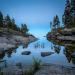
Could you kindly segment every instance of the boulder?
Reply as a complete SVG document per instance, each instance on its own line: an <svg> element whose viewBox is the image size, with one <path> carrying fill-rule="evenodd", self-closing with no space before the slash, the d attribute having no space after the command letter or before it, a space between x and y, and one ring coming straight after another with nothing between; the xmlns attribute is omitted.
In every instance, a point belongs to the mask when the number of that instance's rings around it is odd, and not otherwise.
<svg viewBox="0 0 75 75"><path fill-rule="evenodd" d="M22 52L22 55L30 55L32 53L29 51L26 51Z"/></svg>
<svg viewBox="0 0 75 75"><path fill-rule="evenodd" d="M41 52L41 56L43 57L48 56L52 54L54 54L54 52Z"/></svg>

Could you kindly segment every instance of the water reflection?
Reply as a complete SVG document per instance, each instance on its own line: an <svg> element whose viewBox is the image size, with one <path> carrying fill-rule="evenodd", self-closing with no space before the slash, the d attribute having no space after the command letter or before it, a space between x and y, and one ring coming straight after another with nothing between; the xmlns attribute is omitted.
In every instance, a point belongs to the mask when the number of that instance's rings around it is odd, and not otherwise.
<svg viewBox="0 0 75 75"><path fill-rule="evenodd" d="M11 48L7 50L3 51L4 50L0 50L0 70L2 70L2 69L7 67L8 63L7 64L7 59L5 59L3 58L7 55L8 58L11 58L12 54L12 53L16 53L16 49L17 47L13 48Z"/></svg>
<svg viewBox="0 0 75 75"><path fill-rule="evenodd" d="M7 56L8 57L10 58L12 54L12 53L16 53L16 49L17 47L13 48L11 48L7 50L3 51L4 50L0 50L0 60L2 60L5 56L6 54Z"/></svg>
<svg viewBox="0 0 75 75"><path fill-rule="evenodd" d="M5 51L5 54L8 55L6 56L10 58L12 55L12 53L16 53L16 51L17 47L13 48L11 48Z"/></svg>
<svg viewBox="0 0 75 75"><path fill-rule="evenodd" d="M0 60L4 58L5 54L5 51L0 50Z"/></svg>
<svg viewBox="0 0 75 75"><path fill-rule="evenodd" d="M61 41L63 42L55 40L50 40L54 43L51 45L52 47L51 46L52 50L54 47L54 51L58 54L59 54L61 50L61 46L65 47L64 48L63 52L67 59L69 63L71 63L75 64L75 43L73 43L70 41L71 42L67 41Z"/></svg>
<svg viewBox="0 0 75 75"><path fill-rule="evenodd" d="M71 46L65 46L65 48L64 53L68 61L69 62L73 62L71 63L75 64L75 55L73 56L74 51L75 53L75 47Z"/></svg>
<svg viewBox="0 0 75 75"><path fill-rule="evenodd" d="M45 48L45 43L42 43L38 42L34 44L34 48Z"/></svg>
<svg viewBox="0 0 75 75"><path fill-rule="evenodd" d="M26 44L22 44L23 48L27 48L28 47L28 43Z"/></svg>
<svg viewBox="0 0 75 75"><path fill-rule="evenodd" d="M19 62L30 65L31 63L32 65L33 57L41 59L43 62L44 63L50 63L59 64L68 65L66 64L70 65L74 65L75 63L75 56L74 58L73 54L75 51L75 46L71 45L72 46L64 45L67 44L62 42L58 43L54 41L49 41L45 39L47 38L43 38L43 39L37 41L30 44L23 45L18 47L19 48L15 47L17 48L11 48L8 50L4 51L0 50L0 62L1 60L0 66L1 64L1 63L5 65L3 66L6 66L11 63L12 64L16 64L16 62ZM29 55L22 55L23 52L31 52L31 54ZM43 54L47 55L48 53L48 56L43 58L41 55L42 52L47 52ZM51 52L54 52L52 55Z"/></svg>
<svg viewBox="0 0 75 75"><path fill-rule="evenodd" d="M62 46L58 45L54 44L54 50L58 55L60 53L61 47Z"/></svg>
<svg viewBox="0 0 75 75"><path fill-rule="evenodd" d="M4 68L2 67L3 65L6 69L7 66L7 64L6 60L0 60L0 64L4 64L2 65L0 65L0 68Z"/></svg>

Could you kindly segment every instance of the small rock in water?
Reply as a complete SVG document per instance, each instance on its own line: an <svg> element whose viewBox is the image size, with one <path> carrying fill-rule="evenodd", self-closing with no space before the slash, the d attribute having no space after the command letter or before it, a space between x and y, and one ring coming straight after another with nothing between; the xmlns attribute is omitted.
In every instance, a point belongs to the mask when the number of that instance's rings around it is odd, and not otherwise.
<svg viewBox="0 0 75 75"><path fill-rule="evenodd" d="M43 57L48 56L52 54L54 54L54 52L41 52L41 56Z"/></svg>
<svg viewBox="0 0 75 75"><path fill-rule="evenodd" d="M22 52L22 55L30 55L32 53L29 51L26 51Z"/></svg>

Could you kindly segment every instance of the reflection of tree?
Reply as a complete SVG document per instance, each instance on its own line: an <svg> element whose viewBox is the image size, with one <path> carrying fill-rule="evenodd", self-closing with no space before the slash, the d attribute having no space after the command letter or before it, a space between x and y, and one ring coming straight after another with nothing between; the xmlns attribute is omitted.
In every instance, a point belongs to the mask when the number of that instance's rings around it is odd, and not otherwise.
<svg viewBox="0 0 75 75"><path fill-rule="evenodd" d="M69 62L73 62L71 63L75 64L75 57L72 56L72 55L75 51L75 47L69 46L65 46L65 48L64 53L68 61Z"/></svg>
<svg viewBox="0 0 75 75"><path fill-rule="evenodd" d="M28 44L23 44L23 48L27 48L28 46Z"/></svg>
<svg viewBox="0 0 75 75"><path fill-rule="evenodd" d="M5 51L0 51L0 59L4 59L3 58L5 55Z"/></svg>
<svg viewBox="0 0 75 75"><path fill-rule="evenodd" d="M7 66L6 60L3 60L3 59L5 55L5 51L1 50L3 51L0 51L0 70L2 70L2 65L3 63L4 67L8 67Z"/></svg>
<svg viewBox="0 0 75 75"><path fill-rule="evenodd" d="M41 43L41 48L45 48L45 43Z"/></svg>
<svg viewBox="0 0 75 75"><path fill-rule="evenodd" d="M12 57L11 56L13 52L12 50L9 50L6 52L8 57Z"/></svg>
<svg viewBox="0 0 75 75"><path fill-rule="evenodd" d="M73 41L62 41L54 40L50 40L54 45L55 46L51 45L51 49L53 49L53 47L56 53L60 53L60 48L61 44L63 47L64 45L65 50L63 50L66 57L69 63L72 62L74 65L75 63L75 56L73 56L73 53L75 53L75 42ZM65 46L66 45L71 45L69 46ZM59 44L60 46L58 46Z"/></svg>
<svg viewBox="0 0 75 75"><path fill-rule="evenodd" d="M45 48L45 43L42 43L38 42L34 44L34 48Z"/></svg>
<svg viewBox="0 0 75 75"><path fill-rule="evenodd" d="M54 43L54 50L58 55L60 53L61 47L59 45L55 45Z"/></svg>
<svg viewBox="0 0 75 75"><path fill-rule="evenodd" d="M6 53L8 57L12 57L11 56L14 51L16 54L16 49L17 47L13 48L11 48L8 50L2 51L4 50L0 51L0 70L1 70L6 67L7 67L7 61L3 59Z"/></svg>
<svg viewBox="0 0 75 75"><path fill-rule="evenodd" d="M53 51L53 43L51 43L51 48Z"/></svg>
<svg viewBox="0 0 75 75"><path fill-rule="evenodd" d="M15 52L16 54L16 48L11 48L8 50L6 50L6 53L8 57L11 57L12 53L14 53Z"/></svg>

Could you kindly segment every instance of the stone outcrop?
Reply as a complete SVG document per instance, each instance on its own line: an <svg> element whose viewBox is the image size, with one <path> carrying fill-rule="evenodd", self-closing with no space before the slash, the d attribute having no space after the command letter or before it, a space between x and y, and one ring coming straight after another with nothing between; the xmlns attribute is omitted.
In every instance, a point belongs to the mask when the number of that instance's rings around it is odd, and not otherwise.
<svg viewBox="0 0 75 75"><path fill-rule="evenodd" d="M18 35L12 35L9 37L5 35L6 36L1 36L0 39L0 50L6 50L10 48L13 48L17 45L21 44L26 45L32 42L37 40L38 39L32 36L26 37Z"/></svg>

